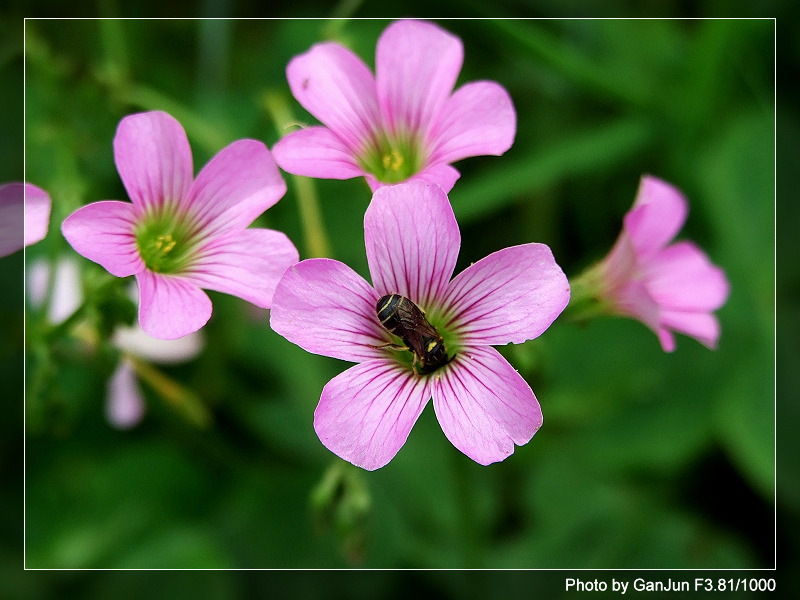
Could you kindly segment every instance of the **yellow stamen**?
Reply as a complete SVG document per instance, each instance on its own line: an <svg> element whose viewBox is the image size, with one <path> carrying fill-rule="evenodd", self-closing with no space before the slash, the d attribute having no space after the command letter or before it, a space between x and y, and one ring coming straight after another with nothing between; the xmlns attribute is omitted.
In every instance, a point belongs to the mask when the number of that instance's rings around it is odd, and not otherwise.
<svg viewBox="0 0 800 600"><path fill-rule="evenodd" d="M396 150L392 150L390 154L387 154L382 157L382 163L384 168L394 170L392 171L397 171L401 168L404 163L404 158L402 154Z"/></svg>
<svg viewBox="0 0 800 600"><path fill-rule="evenodd" d="M159 235L156 240L155 246L157 250L160 250L164 254L169 253L175 246L177 242L172 238L171 234L164 235Z"/></svg>

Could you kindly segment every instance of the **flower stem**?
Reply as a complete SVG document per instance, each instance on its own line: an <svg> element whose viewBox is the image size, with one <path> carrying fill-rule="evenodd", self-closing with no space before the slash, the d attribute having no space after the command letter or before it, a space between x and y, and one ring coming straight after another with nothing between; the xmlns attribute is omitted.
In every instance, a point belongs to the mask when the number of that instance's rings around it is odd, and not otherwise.
<svg viewBox="0 0 800 600"><path fill-rule="evenodd" d="M73 313L62 322L48 330L45 336L46 340L56 340L64 336L67 332L71 330L87 316L88 309L91 304L90 300L85 300Z"/></svg>
<svg viewBox="0 0 800 600"><path fill-rule="evenodd" d="M329 32L335 30L337 31L341 29L343 20L345 22L354 15L364 0L339 0L330 13L330 18L326 28ZM327 39L335 39L333 35L329 35Z"/></svg>
<svg viewBox="0 0 800 600"><path fill-rule="evenodd" d="M371 512L372 500L361 470L342 460L336 459L326 471L319 483L313 489L310 496L310 506L316 526L322 531L332 529L338 540L342 552L352 564L359 564L363 559L368 533L368 522Z"/></svg>
<svg viewBox="0 0 800 600"><path fill-rule="evenodd" d="M126 358L130 361L137 375L154 389L167 401L169 405L176 409L191 422L199 427L204 428L208 427L212 419L210 412L207 408L193 392L178 383L150 364L135 356L127 354Z"/></svg>
<svg viewBox="0 0 800 600"><path fill-rule="evenodd" d="M301 221L303 228L307 252L310 257L331 257L330 246L323 223L316 189L311 178L293 175L292 180L298 203ZM296 123L285 99L282 95L276 92L266 92L263 101L276 126L279 135L283 135L289 127Z"/></svg>
<svg viewBox="0 0 800 600"><path fill-rule="evenodd" d="M596 317L611 314L608 305L598 297L600 274L597 265L589 268L570 281L570 301L560 318L566 321L584 321Z"/></svg>

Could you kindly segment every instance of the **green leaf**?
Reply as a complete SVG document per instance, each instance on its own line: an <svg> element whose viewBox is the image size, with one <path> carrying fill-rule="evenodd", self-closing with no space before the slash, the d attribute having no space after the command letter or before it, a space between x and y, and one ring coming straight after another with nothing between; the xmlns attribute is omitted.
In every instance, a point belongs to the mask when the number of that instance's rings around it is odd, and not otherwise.
<svg viewBox="0 0 800 600"><path fill-rule="evenodd" d="M557 142L520 156L512 149L494 169L472 178L462 186L457 185L450 195L455 214L460 223L467 223L480 218L523 199L530 194L544 190L569 178L589 173L593 173L636 156L653 142L653 132L647 121L637 117L625 116L611 123L600 125L593 129L572 134Z"/></svg>

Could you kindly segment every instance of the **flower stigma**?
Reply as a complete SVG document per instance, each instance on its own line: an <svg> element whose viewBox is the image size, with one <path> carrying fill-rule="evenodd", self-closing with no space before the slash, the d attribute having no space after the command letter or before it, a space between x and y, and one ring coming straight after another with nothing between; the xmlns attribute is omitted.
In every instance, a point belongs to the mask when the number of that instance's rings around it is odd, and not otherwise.
<svg viewBox="0 0 800 600"><path fill-rule="evenodd" d="M382 162L384 169L388 169L394 171L399 171L402 166L404 162L404 157L396 150L392 150L390 154L384 155Z"/></svg>
<svg viewBox="0 0 800 600"><path fill-rule="evenodd" d="M382 135L379 139L375 140L366 148L361 157L360 162L365 171L372 173L377 180L384 183L398 183L407 179L420 171L424 162L421 149L411 136L400 136L392 138L387 135Z"/></svg>
<svg viewBox="0 0 800 600"><path fill-rule="evenodd" d="M191 228L175 215L166 214L162 213L143 220L135 230L136 243L141 257L148 269L154 272L167 274L179 272L188 265L193 247Z"/></svg>

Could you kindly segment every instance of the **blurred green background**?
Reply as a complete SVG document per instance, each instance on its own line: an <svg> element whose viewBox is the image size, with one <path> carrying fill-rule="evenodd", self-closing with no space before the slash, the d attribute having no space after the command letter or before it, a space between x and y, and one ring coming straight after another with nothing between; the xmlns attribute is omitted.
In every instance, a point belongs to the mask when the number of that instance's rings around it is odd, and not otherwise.
<svg viewBox="0 0 800 600"><path fill-rule="evenodd" d="M570 278L604 255L614 242L643 172L656 175L682 188L690 202L690 218L679 237L696 240L728 274L733 293L719 313L723 334L716 352L680 335L676 353L664 354L653 334L638 322L609 318L582 325L557 322L538 340L499 349L529 381L542 406L545 424L532 441L502 463L481 468L449 445L429 405L392 463L372 474L347 466L320 445L311 424L322 386L349 364L308 354L269 330L267 314L255 312L238 299L211 292L214 308L203 353L189 364L159 369L185 392L176 405L158 386L142 383L149 411L138 428L116 431L104 419L105 385L119 358L109 347L90 352L72 335L46 345L38 335L44 316L28 309L25 378L25 565L29 568L702 568L766 569L775 565L775 505L796 527L800 485L787 464L775 497L775 22L771 20L437 20L464 41L465 59L459 82L492 79L508 88L518 112L516 143L504 157L470 158L455 165L463 175L450 195L463 234L458 270L501 247L533 241L547 243ZM267 97L282 99L300 122L315 122L290 96L284 70L289 59L323 38L346 44L373 66L375 42L388 20L29 20L25 25L25 177L54 198L49 238L27 251L27 259L74 254L58 232L62 218L85 202L127 198L114 166L111 144L118 120L132 112L162 108L182 122L192 145L196 171L223 146L243 136L261 139L271 147L280 135L267 107ZM367 276L362 216L371 196L362 180L314 182L333 255ZM288 195L256 223L285 231L307 257L296 197L297 181L287 174ZM196 598L218 598L247 584L220 575L197 587ZM431 579L433 586L486 598L485 586ZM338 5L340 13L371 17L378 10L370 2ZM50 577L47 590L79 585L67 573ZM80 257L87 285L103 270ZM197 401L209 418L203 426L185 407ZM104 578L93 578L88 595L104 597ZM387 573L368 589L389 589L393 576ZM18 68L23 58L11 53L3 72ZM411 6L408 14L436 14L435 7ZM115 4L100 2L100 14L115 14ZM797 121L787 117L784 126L797 132Z"/></svg>

